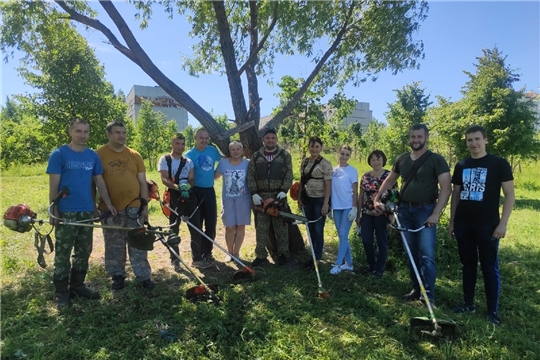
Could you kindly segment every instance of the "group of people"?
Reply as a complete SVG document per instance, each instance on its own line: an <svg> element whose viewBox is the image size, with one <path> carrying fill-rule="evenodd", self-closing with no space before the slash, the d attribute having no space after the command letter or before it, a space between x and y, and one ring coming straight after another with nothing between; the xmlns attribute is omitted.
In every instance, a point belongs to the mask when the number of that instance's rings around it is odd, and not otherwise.
<svg viewBox="0 0 540 360"><path fill-rule="evenodd" d="M504 237L515 197L512 170L506 159L486 153L487 136L484 127L472 126L465 134L470 157L456 164L452 178L447 163L443 157L426 149L430 133L424 124L415 124L409 131L410 152L396 157L391 170L384 169L387 159L383 151L375 150L366 157L371 169L359 178L357 170L348 163L353 149L344 144L338 151L338 163L335 167L322 156L323 142L319 137L311 137L308 143L309 155L301 162L298 203L307 219L310 237L317 263L323 258L325 218L333 218L339 238L337 258L330 271L334 275L354 269L349 237L350 228L356 221L364 247L367 266L360 272L379 278L383 276L388 253L388 224L391 216L382 200L387 190L397 189L397 179L402 178L397 216L403 228L423 230L403 233L422 278L429 299L422 299L419 284L409 260L409 267L413 288L403 299L435 302L436 258L436 226L452 193L449 234L456 238L463 267L463 303L451 309L457 313L475 312L474 299L478 260L481 266L485 284L489 322L499 325L498 307L500 276L498 269L498 248L500 239ZM195 135L195 146L184 154L186 143L184 136L178 132L171 140L171 152L160 157L158 168L162 182L169 190L173 209L169 220L178 235L181 218L187 218L190 223L192 266L206 269L215 260L212 253L217 223L217 207L214 181L223 177L221 216L225 229L225 241L229 255L225 261L238 257L253 210L256 234L254 267L267 263L269 235L275 239L274 251L279 266L287 264L290 258L288 227L283 220L264 211L270 200L285 202L293 181L292 155L279 145L276 130L269 128L263 132L262 146L249 160L244 158L242 142L234 141L229 144L230 156L225 157L211 144L208 131L200 128ZM59 308L71 305L70 294L98 300L100 294L84 285L92 244L92 228L69 225L70 221L93 221L98 210L102 223L133 229L148 218L146 203L149 196L143 160L140 154L126 146L126 127L119 121L110 122L106 130L109 142L94 152L86 147L91 127L85 120L76 119L70 126L71 142L52 152L47 169L50 179L50 202L66 185L71 193L60 200L53 214L67 221L56 227L56 248L53 279ZM154 287L146 251L128 246L126 231L104 228L105 268L112 281L111 290L124 288L127 252L136 278L146 290ZM178 245L172 243L171 262L176 271L180 270ZM503 216L499 216L499 199L501 187L504 193ZM97 208L94 201L96 187L100 196ZM314 267L314 262L308 261L305 266Z"/></svg>

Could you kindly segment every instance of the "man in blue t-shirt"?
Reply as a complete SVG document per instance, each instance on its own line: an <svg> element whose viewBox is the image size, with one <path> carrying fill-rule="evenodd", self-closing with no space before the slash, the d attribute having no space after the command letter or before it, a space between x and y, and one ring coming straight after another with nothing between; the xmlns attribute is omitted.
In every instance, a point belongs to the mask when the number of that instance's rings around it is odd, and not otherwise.
<svg viewBox="0 0 540 360"><path fill-rule="evenodd" d="M104 181L102 177L103 169L97 153L86 147L90 130L89 124L85 120L77 119L70 124L69 132L71 139L70 143L62 146L51 153L46 171L49 175L49 199L51 203L65 186L69 189L69 194L60 199L51 216L51 224L57 225L55 233L56 240L55 249L53 281L56 289L57 303L58 308L71 306L70 293L90 299L100 299L100 294L86 287L84 283L88 268L89 259L92 249L92 227L83 227L66 225L66 223L92 221L95 210L95 203L94 182L112 215L116 215L116 210L112 204ZM72 262L69 260L73 249ZM61 224L57 218L61 218Z"/></svg>
<svg viewBox="0 0 540 360"><path fill-rule="evenodd" d="M208 145L210 139L208 131L202 127L195 134L195 147L186 152L185 156L193 161L194 167L195 184L194 189L200 203L199 209L201 222L199 228L202 228L204 223L204 233L214 241L216 236L217 214L217 207L216 194L214 188L214 170L216 163L223 157L214 146ZM201 250L203 259L207 262L211 262L215 259L212 254L213 247L213 243L204 237L201 239Z"/></svg>
<svg viewBox="0 0 540 360"><path fill-rule="evenodd" d="M487 320L496 325L500 325L500 319L498 313L498 302L500 291L500 276L498 266L498 249L500 240L506 235L508 221L512 210L515 199L512 169L508 161L500 157L487 153L486 148L488 141L485 127L480 126L472 126L466 132L466 142L471 156L457 163L451 180L454 185L451 202L451 217L449 227L449 234L457 239L460 260L463 266L463 288L464 302L452 309L454 313L471 313L475 311L474 298L477 275L477 265L479 259L484 280L487 308ZM499 216L499 202L501 187L504 195L502 216Z"/></svg>

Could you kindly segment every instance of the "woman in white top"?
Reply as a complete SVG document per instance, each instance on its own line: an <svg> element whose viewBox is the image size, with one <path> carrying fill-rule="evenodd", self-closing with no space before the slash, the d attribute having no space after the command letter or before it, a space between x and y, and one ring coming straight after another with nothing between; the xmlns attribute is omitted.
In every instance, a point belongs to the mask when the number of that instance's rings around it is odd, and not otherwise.
<svg viewBox="0 0 540 360"><path fill-rule="evenodd" d="M348 164L351 154L351 148L344 144L340 149L338 153L339 165L333 168L332 191L332 196L331 200L335 223L339 238L339 244L336 262L330 272L332 274L337 274L344 270L353 271L353 267L351 251L348 239L351 226L357 215L358 181L358 173L356 169Z"/></svg>

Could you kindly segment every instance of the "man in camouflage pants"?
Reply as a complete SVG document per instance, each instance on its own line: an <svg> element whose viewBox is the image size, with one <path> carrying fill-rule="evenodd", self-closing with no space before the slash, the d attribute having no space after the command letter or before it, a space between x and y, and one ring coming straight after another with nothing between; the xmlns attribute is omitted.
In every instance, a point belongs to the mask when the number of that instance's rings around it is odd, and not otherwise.
<svg viewBox="0 0 540 360"><path fill-rule="evenodd" d="M112 205L102 175L103 171L99 157L94 151L86 147L90 131L89 125L85 120L76 119L71 124L69 130L71 142L53 151L50 156L47 168L49 176L49 202L53 201L64 187L69 188L69 194L60 199L53 209L54 216L50 220L51 224L57 225L55 232L55 251L53 281L56 291L58 309L71 306L70 294L92 299L100 299L99 293L88 288L84 283L88 269L90 255L92 250L93 238L93 231L92 227L69 226L64 223L88 221L93 218L95 207L92 180L97 187L105 205L112 214L116 216L116 210ZM56 218L62 218L61 225ZM73 249L73 256L70 262Z"/></svg>
<svg viewBox="0 0 540 360"><path fill-rule="evenodd" d="M127 229L141 227L142 222L148 220L147 207L143 206L139 215L139 210L141 203L140 199L148 200L148 187L146 179L144 162L140 154L136 151L126 146L127 133L125 125L117 120L107 124L106 132L109 142L96 150L102 162L104 171L103 177L111 194L112 202L118 210L118 216L103 220L103 224L127 227L126 231L120 230L104 229L105 255L105 267L108 274L112 279L111 290L120 290L124 288L126 258L128 252L132 269L137 281L146 289L153 289L155 285L151 278L151 269L147 256L147 251L135 248L127 243ZM107 210L102 197L98 207L102 211Z"/></svg>
<svg viewBox="0 0 540 360"><path fill-rule="evenodd" d="M263 139L263 147L253 154L248 169L248 186L252 196L254 206L262 206L263 201L270 198L279 199L286 199L286 195L292 184L293 176L291 155L282 148L277 145L277 135L275 129L268 129L264 132ZM266 239L268 238L271 226L274 231L279 259L277 265L282 266L286 264L290 255L289 246L288 230L282 219L268 215L260 211L255 211L256 239L256 250L255 248L256 259L252 262L252 266L259 266L267 262L268 252L266 248Z"/></svg>

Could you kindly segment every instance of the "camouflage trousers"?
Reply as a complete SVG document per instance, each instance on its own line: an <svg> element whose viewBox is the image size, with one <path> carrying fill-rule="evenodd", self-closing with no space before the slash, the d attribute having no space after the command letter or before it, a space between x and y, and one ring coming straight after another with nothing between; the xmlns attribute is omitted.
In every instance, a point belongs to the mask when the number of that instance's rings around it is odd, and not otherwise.
<svg viewBox="0 0 540 360"><path fill-rule="evenodd" d="M75 270L87 272L88 268L88 263L90 255L92 251L93 241L93 227L85 227L65 225L58 225L55 229L55 245L54 268L53 279L58 281L69 277L72 266ZM86 220L93 218L93 212L62 212L59 217L72 222ZM72 264L69 258L72 256Z"/></svg>
<svg viewBox="0 0 540 360"><path fill-rule="evenodd" d="M147 251L134 248L127 243L127 231L119 230L103 229L105 248L105 267L107 274L111 277L118 275L125 276L125 267L128 253L133 273L135 274L137 281L144 281L151 278L151 268L147 256ZM120 226L128 228L134 228L141 227L137 221L137 216L138 208L128 207L126 211L119 211L116 217L102 220L103 225L109 225Z"/></svg>
<svg viewBox="0 0 540 360"><path fill-rule="evenodd" d="M258 258L265 258L269 255L266 246L267 239L270 233L270 228L273 228L276 239L278 255L277 256L283 255L286 257L290 256L289 246L288 229L286 223L285 225L282 218L274 217L261 213L263 212L255 211L256 244L255 253Z"/></svg>

